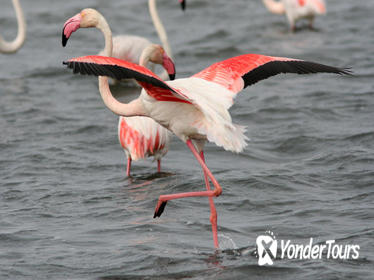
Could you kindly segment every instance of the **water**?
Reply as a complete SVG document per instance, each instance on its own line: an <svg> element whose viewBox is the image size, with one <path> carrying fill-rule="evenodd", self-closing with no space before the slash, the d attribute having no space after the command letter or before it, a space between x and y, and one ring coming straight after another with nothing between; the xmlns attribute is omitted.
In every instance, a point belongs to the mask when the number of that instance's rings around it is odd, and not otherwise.
<svg viewBox="0 0 374 280"><path fill-rule="evenodd" d="M260 1L214 1L190 0L185 14L179 9L177 1L159 0L158 5L174 52L178 77L187 77L218 60L245 53L258 53L307 59L343 67L351 67L356 76L349 77L321 74L312 76L280 75L252 86L239 95L231 111L234 121L247 127L251 141L245 151L239 155L224 151L212 144L206 146L207 163L223 188L223 194L216 199L220 240L223 250L215 253L211 236L208 201L204 198L186 199L169 202L161 219L152 219L158 195L205 189L199 166L182 142L174 138L169 152L163 162L164 173L156 174L156 164L149 160L133 163L133 179L125 177L125 158L116 137L117 117L104 107L98 93L96 79L74 75L60 63L70 57L97 53L103 46L102 37L98 30L78 30L69 41L66 48L61 47L61 29L64 21L86 7L96 8L106 16L115 34L125 33L142 35L158 43L149 17L145 0L111 1L72 1L21 0L28 23L27 42L16 55L0 55L0 279L197 279L267 279L303 278L314 279L373 279L374 143L373 121L374 117L374 43L371 1L328 1L328 16L317 18L315 25L319 31L303 30L295 34L288 34L285 17L268 14ZM358 260L334 260L330 259L304 260L275 259L273 266L259 267L255 256L256 238L269 230L275 233L277 239L290 240L294 243L307 244L312 237L317 245L333 238L339 244L360 244L360 255ZM14 37L16 26L11 1L2 1L0 13L1 34L8 39ZM137 97L138 88L121 86L113 89L119 98L129 99Z"/></svg>

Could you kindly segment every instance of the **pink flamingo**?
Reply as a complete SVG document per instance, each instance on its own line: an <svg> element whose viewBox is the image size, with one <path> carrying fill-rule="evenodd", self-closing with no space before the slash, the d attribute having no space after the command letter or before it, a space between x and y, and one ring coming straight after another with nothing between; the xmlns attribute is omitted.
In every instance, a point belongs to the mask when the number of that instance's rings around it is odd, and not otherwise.
<svg viewBox="0 0 374 280"><path fill-rule="evenodd" d="M264 5L266 6L269 11L275 14L285 14L287 18L290 25L291 30L295 32L295 24L297 20L302 19L309 19L309 27L313 29L313 22L316 15L326 14L326 6L324 0L282 0L278 1L272 0L263 0Z"/></svg>
<svg viewBox="0 0 374 280"><path fill-rule="evenodd" d="M5 41L0 34L0 53L14 53L19 50L24 43L26 36L26 24L21 6L20 5L19 0L12 0L13 5L16 13L18 28L17 35L15 39L13 41L9 42Z"/></svg>
<svg viewBox="0 0 374 280"><path fill-rule="evenodd" d="M95 56L90 56L74 58L64 63L76 73L98 75L100 94L106 106L116 114L124 116L148 116L170 130L187 145L203 169L206 188L206 191L178 193L178 194L161 195L155 209L154 217L160 217L164 210L167 201L187 197L198 197L203 196L209 198L214 246L218 249L217 224L217 214L212 197L218 197L222 192L222 188L206 165L203 150L206 141L211 141L227 150L240 153L246 145L245 128L232 123L231 117L228 110L232 105L237 93L252 84L280 73L290 73L305 74L321 72L343 74L349 74L348 70L311 62L289 58L267 56L255 54L245 54L216 63L189 78L180 79L164 82L156 75L146 68L132 63L114 58ZM102 76L109 76L117 79L122 78L134 78L143 88L142 92L138 98L127 104L117 101L112 95L106 81L107 78ZM209 179L215 188L210 188Z"/></svg>
<svg viewBox="0 0 374 280"><path fill-rule="evenodd" d="M143 37L131 35L119 35L112 37L113 45L112 56L135 63L139 62L142 51L148 46L152 44L149 40ZM85 24L91 25L87 27L95 27L103 31L105 39L109 34L106 30L107 22L103 16L94 9L85 9L65 22L62 34L62 43L64 47L72 33L81 27L86 27ZM156 0L148 0L148 6L152 21L163 47L165 50L168 56L172 58L172 54L165 29L161 21L157 11ZM85 21L81 24L82 18L86 16L91 18L92 22ZM164 80L168 79L168 73L164 72L160 75ZM185 0L179 0L179 1L183 10L185 7ZM154 71L154 64L150 63L147 67ZM101 55L105 55L104 50L99 53Z"/></svg>
<svg viewBox="0 0 374 280"><path fill-rule="evenodd" d="M167 153L169 144L169 131L150 118L140 117L130 117L132 118L119 117L118 132L119 141L127 156L127 176L130 176L131 166L132 160L137 160L143 158L152 156L157 160L158 172L161 172L161 158ZM72 17L64 24L63 34L66 29L76 31L79 27L88 28L95 27L102 31L104 35L105 43L104 49L101 53L106 56L112 56L113 44L111 30L106 20L97 10L91 9L83 9L79 15L79 25L75 20L77 16ZM167 55L165 51L160 45L150 44L143 49L139 60L139 64L146 67L150 61L155 64L161 64L165 69L169 75L170 79L173 80L175 76L175 67L173 61ZM66 46L67 41L71 34L63 41L63 46Z"/></svg>
<svg viewBox="0 0 374 280"><path fill-rule="evenodd" d="M138 116L130 117L126 117L120 116L118 126L118 135L119 141L127 157L127 169L126 174L130 177L131 166L132 160L138 160L147 157L153 156L157 163L157 171L161 173L161 159L168 151L170 139L168 130L150 118ZM152 61L154 63L164 65L165 70L170 73L170 79L173 80L175 76L175 68L171 59L166 54L163 48L159 45L152 44L145 48L141 55L139 65L146 67L148 61Z"/></svg>
<svg viewBox="0 0 374 280"><path fill-rule="evenodd" d="M119 116L118 133L119 141L127 156L127 176L130 176L131 164L132 160L136 160L152 156L157 160L157 171L161 173L161 159L168 152L169 142L170 142L169 131L150 118L138 116L130 117ZM146 67L148 61L151 61L157 64L162 64L168 73L171 80L173 80L175 76L175 68L171 59L166 54L163 48L158 45L149 45L142 53L139 65Z"/></svg>
<svg viewBox="0 0 374 280"><path fill-rule="evenodd" d="M118 133L119 141L127 156L127 176L130 176L131 164L132 160L136 160L152 156L157 160L157 171L161 173L161 159L168 151L169 142L170 142L168 130L161 126L152 119L138 116L130 117L121 117L119 118L118 129Z"/></svg>

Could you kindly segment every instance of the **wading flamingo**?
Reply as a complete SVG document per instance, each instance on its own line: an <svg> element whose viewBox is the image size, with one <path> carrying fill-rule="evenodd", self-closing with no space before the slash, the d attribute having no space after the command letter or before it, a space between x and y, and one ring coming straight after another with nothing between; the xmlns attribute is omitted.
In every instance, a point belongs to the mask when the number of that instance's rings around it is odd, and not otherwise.
<svg viewBox="0 0 374 280"><path fill-rule="evenodd" d="M157 160L157 171L161 173L161 159L168 151L170 139L168 130L150 118L141 116L127 117L120 116L118 126L118 135L119 141L127 157L127 176L130 176L131 164L132 160L136 160L152 156ZM141 56L139 65L146 67L148 61L152 61L154 63L164 65L166 71L170 73L169 76L171 80L174 80L175 74L175 68L170 58L168 58L163 48L159 45L154 45L153 44L145 48Z"/></svg>
<svg viewBox="0 0 374 280"><path fill-rule="evenodd" d="M116 114L123 116L148 116L170 130L187 145L203 169L206 187L206 191L180 193L160 196L154 212L154 217L160 217L164 210L167 201L187 197L209 197L211 214L210 219L212 227L214 246L219 248L217 233L217 214L212 197L218 197L222 192L222 188L206 165L203 150L206 140L211 141L227 150L239 153L245 148L247 138L244 134L245 128L232 123L231 117L228 109L232 106L235 95L248 86L280 73L290 73L305 74L321 72L343 74L349 74L348 70L311 62L289 58L267 56L255 54L245 54L216 63L189 78L179 79L165 82L148 69L132 63L114 58L95 56L88 56L71 59L64 63L76 73L98 75L100 94L106 106ZM102 76L109 76L116 79L127 78L134 78L143 88L139 97L127 104L117 101L111 93L107 82L107 78ZM214 187L211 191L209 179Z"/></svg>
<svg viewBox="0 0 374 280"><path fill-rule="evenodd" d="M5 41L0 34L0 53L14 53L19 50L24 43L26 36L26 24L21 6L20 5L19 0L12 0L13 5L16 13L17 22L18 26L17 36L16 37L13 41L9 42Z"/></svg>
<svg viewBox="0 0 374 280"><path fill-rule="evenodd" d="M119 141L127 156L127 176L130 176L131 166L132 160L136 160L147 157L152 156L157 160L159 173L161 170L160 159L167 153L169 144L169 131L150 118L135 116L136 117L127 118L120 116L118 126L118 135ZM105 56L112 56L113 44L111 30L107 22L99 12L93 9L84 9L80 14L80 18L79 27L88 28L95 27L103 32L105 41L105 46L102 52ZM163 48L160 45L150 44L143 50L139 60L139 64L145 67L149 61L156 64L161 64L165 69L169 75L170 79L173 80L175 76L175 69L173 61L167 55ZM70 25L65 23L64 29L69 28ZM66 46L67 38L65 42L63 39L63 46ZM73 17L66 22L72 22Z"/></svg>
<svg viewBox="0 0 374 280"><path fill-rule="evenodd" d="M169 131L150 118L137 116L131 117L121 117L119 119L118 132L119 141L127 156L127 176L130 176L130 173L132 160L136 160L153 156L156 161L157 159L157 171L161 173L161 158L167 153L170 140L169 137Z"/></svg>
<svg viewBox="0 0 374 280"><path fill-rule="evenodd" d="M264 5L266 6L269 11L275 14L285 14L288 20L291 30L295 32L296 26L296 21L300 19L309 19L309 26L312 30L313 26L313 22L316 15L326 14L326 6L324 0L282 0L278 1L274 0L263 0Z"/></svg>
<svg viewBox="0 0 374 280"><path fill-rule="evenodd" d="M152 44L149 40L143 37L128 35L119 35L113 37L113 46L112 57L118 58L135 63L139 63L140 57L142 52L147 46ZM108 25L106 20L100 13L93 9L85 9L65 22L62 34L62 43L64 47L72 33L81 27L86 27L85 24L89 24L89 27L96 27L103 31L105 38L110 35L105 33L102 26ZM172 55L166 32L157 12L156 0L149 0L148 5L153 24L155 28L163 47L165 50L168 56L172 58ZM82 19L87 13L92 22L88 23L88 22L81 24ZM168 73L164 72L160 75L164 81L168 78ZM183 10L185 7L185 0L179 0L179 1ZM151 64L147 67L154 71L154 64ZM99 55L105 55L104 50L99 53Z"/></svg>

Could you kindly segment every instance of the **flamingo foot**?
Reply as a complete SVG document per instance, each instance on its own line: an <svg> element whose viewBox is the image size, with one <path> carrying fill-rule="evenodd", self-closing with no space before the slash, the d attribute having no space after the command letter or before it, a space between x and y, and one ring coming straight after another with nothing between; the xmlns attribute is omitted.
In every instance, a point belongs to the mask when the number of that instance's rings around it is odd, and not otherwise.
<svg viewBox="0 0 374 280"><path fill-rule="evenodd" d="M154 214L154 218L159 217L160 217L163 212L166 205L167 201L175 199L177 199L189 197L209 197L218 196L216 192L214 191L202 191L198 192L191 192L181 193L166 195L161 195L156 206Z"/></svg>
<svg viewBox="0 0 374 280"><path fill-rule="evenodd" d="M167 202L168 201L161 201L159 200L157 204L153 218L160 217L163 212L166 206Z"/></svg>

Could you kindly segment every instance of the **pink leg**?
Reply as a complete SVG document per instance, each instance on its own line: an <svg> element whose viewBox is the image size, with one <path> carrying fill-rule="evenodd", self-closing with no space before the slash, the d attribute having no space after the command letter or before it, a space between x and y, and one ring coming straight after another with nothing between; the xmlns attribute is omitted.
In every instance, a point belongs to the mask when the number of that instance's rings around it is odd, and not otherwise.
<svg viewBox="0 0 374 280"><path fill-rule="evenodd" d="M217 212L215 207L214 202L212 197L209 197L210 210L211 212L210 220L212 227L213 239L215 248L217 248L219 247L218 243L217 224ZM209 192L210 189L210 186L208 177L205 171L204 172L204 179L206 184L206 188ZM201 150L200 155L201 159L205 162L204 152L202 151Z"/></svg>
<svg viewBox="0 0 374 280"><path fill-rule="evenodd" d="M127 176L129 177L130 176L131 164L132 160L131 157L128 157L127 162Z"/></svg>
<svg viewBox="0 0 374 280"><path fill-rule="evenodd" d="M160 174L161 170L161 161L159 160L157 160L157 170Z"/></svg>
<svg viewBox="0 0 374 280"><path fill-rule="evenodd" d="M160 217L163 212L165 207L168 200L170 200L188 197L200 197L204 196L209 197L218 196L223 192L221 187L211 172L206 165L204 161L200 156L193 144L191 140L187 140L186 144L190 149L202 167L202 168L206 177L210 179L215 188L213 192L210 188L206 191L181 193L168 195L161 195L156 206L154 217ZM215 246L218 249L218 240L214 240ZM207 187L208 189L208 184Z"/></svg>

